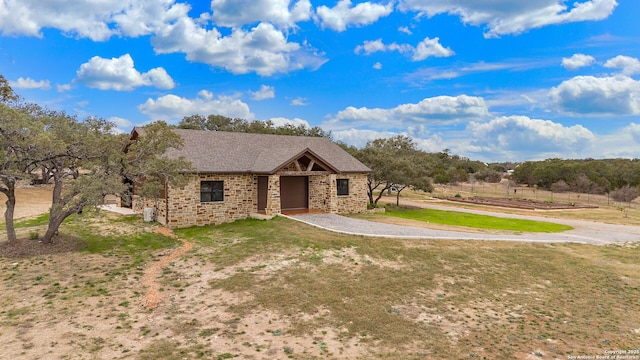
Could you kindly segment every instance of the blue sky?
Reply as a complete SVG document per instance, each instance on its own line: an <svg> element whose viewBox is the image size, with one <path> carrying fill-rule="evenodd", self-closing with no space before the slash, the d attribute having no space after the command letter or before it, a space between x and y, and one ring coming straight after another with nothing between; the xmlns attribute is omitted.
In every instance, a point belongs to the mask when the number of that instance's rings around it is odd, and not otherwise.
<svg viewBox="0 0 640 360"><path fill-rule="evenodd" d="M550 158L640 158L640 1L632 0L372 0L221 0L205 1L153 0L107 0L97 1L63 0L0 0L0 72L26 100L83 117L96 116L114 121L122 132L160 118L176 125L182 117L193 114L216 114L247 119L320 126L333 132L333 138L361 148L369 140L401 134L411 136L422 150L433 152L449 149L452 153L483 161L520 161Z"/></svg>

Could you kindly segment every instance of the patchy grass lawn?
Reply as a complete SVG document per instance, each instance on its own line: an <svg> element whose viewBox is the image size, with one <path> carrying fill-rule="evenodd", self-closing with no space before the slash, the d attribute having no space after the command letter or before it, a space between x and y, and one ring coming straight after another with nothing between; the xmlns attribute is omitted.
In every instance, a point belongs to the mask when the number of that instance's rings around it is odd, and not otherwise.
<svg viewBox="0 0 640 360"><path fill-rule="evenodd" d="M400 208L393 206L387 206L385 212L376 216L389 216L430 223L445 225L479 229L498 230L521 232L539 232L550 233L566 231L573 229L571 226L549 222L507 218L452 211L429 209L412 209Z"/></svg>
<svg viewBox="0 0 640 360"><path fill-rule="evenodd" d="M345 358L459 359L472 358L509 359L531 357L539 359L565 358L569 355L597 355L609 350L636 348L640 329L640 246L595 246L576 244L532 244L524 243L382 239L333 234L279 217L269 221L247 220L215 227L197 227L175 231L179 237L196 243L195 249L165 268L159 278L163 300L154 311L141 307L145 290L140 281L145 268L177 247L179 242L151 232L153 226L131 217L86 215L64 224L60 236L85 244L82 251L23 258L0 258L0 345L5 356L12 358L110 359Z"/></svg>

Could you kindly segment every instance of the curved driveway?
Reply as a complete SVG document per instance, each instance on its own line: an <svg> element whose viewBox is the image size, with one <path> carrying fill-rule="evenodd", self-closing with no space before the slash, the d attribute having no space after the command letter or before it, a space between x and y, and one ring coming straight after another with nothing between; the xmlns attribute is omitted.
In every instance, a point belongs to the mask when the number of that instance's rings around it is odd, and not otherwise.
<svg viewBox="0 0 640 360"><path fill-rule="evenodd" d="M405 202L405 204L427 208L465 212L501 217L551 222L572 226L575 229L559 233L520 233L508 234L474 233L458 231L440 230L383 223L351 218L333 214L303 214L286 217L331 231L348 234L380 237L426 239L473 240L489 240L550 243L555 242L572 242L599 245L632 242L640 242L640 226L616 225L586 221L570 220L489 212L478 210L463 209L413 202Z"/></svg>

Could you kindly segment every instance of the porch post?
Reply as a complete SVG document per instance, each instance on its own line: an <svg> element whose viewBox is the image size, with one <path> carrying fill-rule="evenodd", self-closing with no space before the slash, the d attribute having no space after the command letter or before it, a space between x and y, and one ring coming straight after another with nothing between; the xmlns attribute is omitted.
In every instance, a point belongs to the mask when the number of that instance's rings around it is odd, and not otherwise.
<svg viewBox="0 0 640 360"><path fill-rule="evenodd" d="M337 178L336 174L330 174L328 176L327 187L328 185L327 192L327 203L326 210L330 213L338 213L337 183L336 178Z"/></svg>
<svg viewBox="0 0 640 360"><path fill-rule="evenodd" d="M280 175L268 175L267 202L265 210L265 214L268 216L274 216L281 213L280 185Z"/></svg>

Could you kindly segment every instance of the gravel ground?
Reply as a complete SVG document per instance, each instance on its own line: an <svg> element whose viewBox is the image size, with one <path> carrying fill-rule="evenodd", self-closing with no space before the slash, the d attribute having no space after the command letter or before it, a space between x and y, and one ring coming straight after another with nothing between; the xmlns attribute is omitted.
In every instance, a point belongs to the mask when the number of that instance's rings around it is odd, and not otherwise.
<svg viewBox="0 0 640 360"><path fill-rule="evenodd" d="M290 218L332 231L341 233L381 237L433 239L464 240L488 240L549 243L556 242L571 242L598 245L617 243L640 242L640 227L635 226L615 225L594 222L544 218L543 217L514 215L472 210L463 211L495 216L553 222L571 226L575 229L559 233L519 233L506 235L501 234L470 233L457 231L437 230L389 224L350 218L334 214L305 214L290 216ZM463 210L412 202L411 205L426 208L446 209L459 211Z"/></svg>

